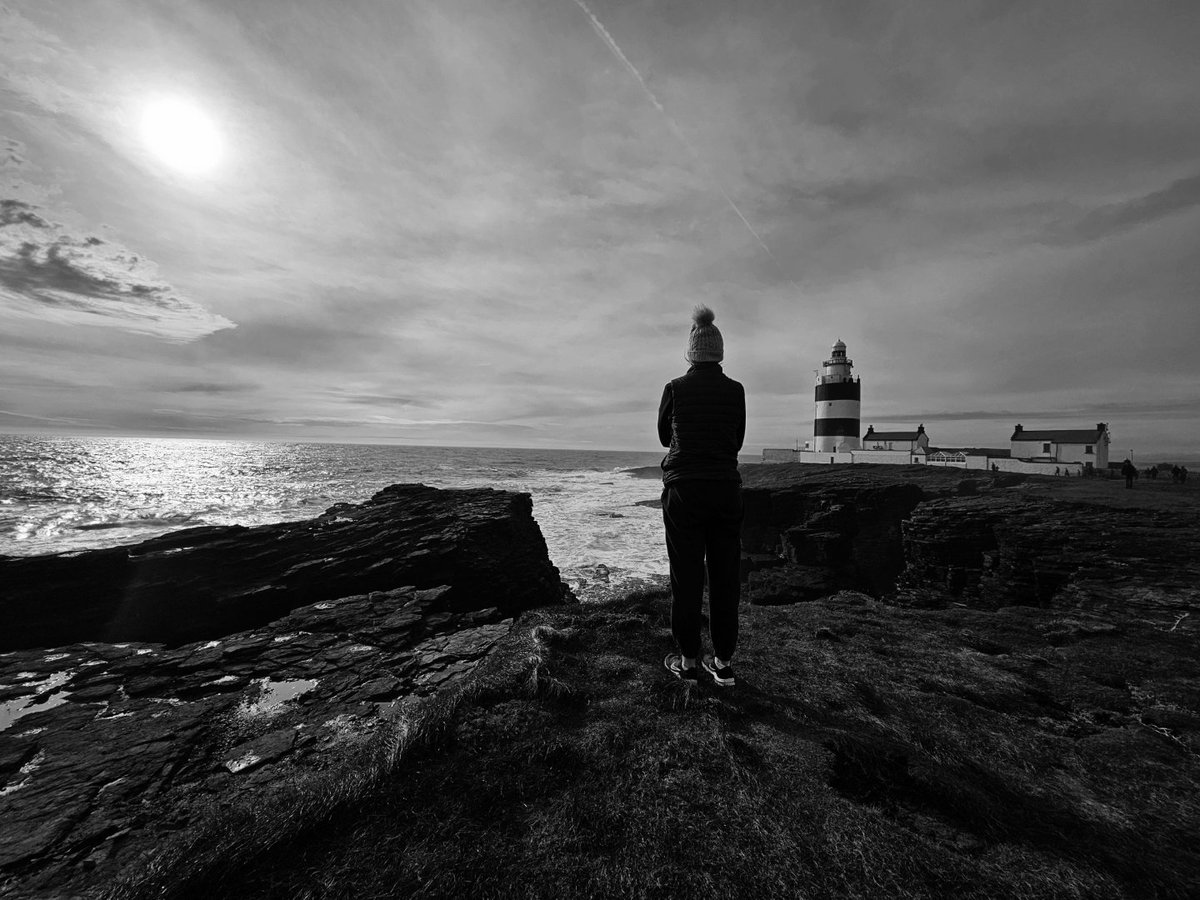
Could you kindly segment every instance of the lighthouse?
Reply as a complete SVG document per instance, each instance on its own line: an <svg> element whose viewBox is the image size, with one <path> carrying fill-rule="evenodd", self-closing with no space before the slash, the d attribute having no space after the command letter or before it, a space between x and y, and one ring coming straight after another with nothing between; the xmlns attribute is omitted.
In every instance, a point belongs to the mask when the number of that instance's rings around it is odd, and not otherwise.
<svg viewBox="0 0 1200 900"><path fill-rule="evenodd" d="M815 389L814 449L818 452L831 452L860 449L860 406L861 382L850 375L854 364L846 355L846 345L839 339L833 346L831 356L824 364Z"/></svg>

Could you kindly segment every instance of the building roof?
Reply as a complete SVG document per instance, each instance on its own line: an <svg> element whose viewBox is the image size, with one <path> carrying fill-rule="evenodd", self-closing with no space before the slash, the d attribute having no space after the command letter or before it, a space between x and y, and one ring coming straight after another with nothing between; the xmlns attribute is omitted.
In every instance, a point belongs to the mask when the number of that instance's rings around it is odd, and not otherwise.
<svg viewBox="0 0 1200 900"><path fill-rule="evenodd" d="M1095 428L1085 429L1019 430L1015 430L1010 440L1015 441L1038 442L1092 444L1097 443L1103 433L1103 429Z"/></svg>
<svg viewBox="0 0 1200 900"><path fill-rule="evenodd" d="M930 447L929 451L930 455L939 452L950 454L955 453L960 453L966 456L983 456L991 458L1010 458L1011 452L1010 448L976 448L954 447L942 447L934 448Z"/></svg>
<svg viewBox="0 0 1200 900"><path fill-rule="evenodd" d="M875 432L869 430L863 437L864 441L869 439L878 440L891 440L914 441L918 439L919 432L915 431L905 432Z"/></svg>

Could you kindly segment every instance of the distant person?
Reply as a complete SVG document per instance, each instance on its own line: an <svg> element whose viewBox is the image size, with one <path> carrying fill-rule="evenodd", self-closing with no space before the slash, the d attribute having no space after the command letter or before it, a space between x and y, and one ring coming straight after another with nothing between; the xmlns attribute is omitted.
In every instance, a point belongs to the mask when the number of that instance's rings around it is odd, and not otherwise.
<svg viewBox="0 0 1200 900"><path fill-rule="evenodd" d="M701 666L721 688L735 685L732 661L737 641L743 503L737 454L743 445L746 423L744 386L722 373L723 337L714 323L714 313L704 305L695 307L685 358L691 364L686 374L669 382L664 388L658 414L658 431L661 444L670 449L662 461L663 481L662 505L672 593L671 629L679 653L666 656L663 664L677 678L696 679ZM703 595L706 571L709 591L709 633L714 655L701 657Z"/></svg>
<svg viewBox="0 0 1200 900"><path fill-rule="evenodd" d="M1138 471L1129 458L1124 460L1121 468L1121 472L1125 479L1127 489L1132 488L1134 479L1137 477Z"/></svg>
<svg viewBox="0 0 1200 900"><path fill-rule="evenodd" d="M1151 480L1157 480L1158 474L1158 467L1155 465L1150 468L1149 472L1149 476Z"/></svg>

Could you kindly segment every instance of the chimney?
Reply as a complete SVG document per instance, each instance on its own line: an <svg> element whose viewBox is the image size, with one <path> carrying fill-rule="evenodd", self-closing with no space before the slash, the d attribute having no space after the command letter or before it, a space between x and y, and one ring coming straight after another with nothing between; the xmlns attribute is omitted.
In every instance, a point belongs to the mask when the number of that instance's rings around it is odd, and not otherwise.
<svg viewBox="0 0 1200 900"><path fill-rule="evenodd" d="M1022 424L1017 424L1015 428L1015 432L1018 433L1022 432L1023 428Z"/></svg>
<svg viewBox="0 0 1200 900"><path fill-rule="evenodd" d="M918 425L917 433L920 434L924 434L925 430L923 424Z"/></svg>
<svg viewBox="0 0 1200 900"><path fill-rule="evenodd" d="M1104 432L1106 429L1106 423L1101 422L1097 424L1097 432Z"/></svg>
<svg viewBox="0 0 1200 900"><path fill-rule="evenodd" d="M873 426L868 426L867 430L866 435L871 435L875 432Z"/></svg>

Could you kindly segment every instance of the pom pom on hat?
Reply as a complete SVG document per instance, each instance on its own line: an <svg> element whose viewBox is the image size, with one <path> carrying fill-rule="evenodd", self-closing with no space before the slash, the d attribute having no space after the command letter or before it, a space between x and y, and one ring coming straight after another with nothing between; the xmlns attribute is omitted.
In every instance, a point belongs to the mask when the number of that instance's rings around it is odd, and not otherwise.
<svg viewBox="0 0 1200 900"><path fill-rule="evenodd" d="M721 362L724 356L722 335L714 323L715 315L711 309L703 305L697 305L692 312L693 325L690 331L686 359L691 362Z"/></svg>

